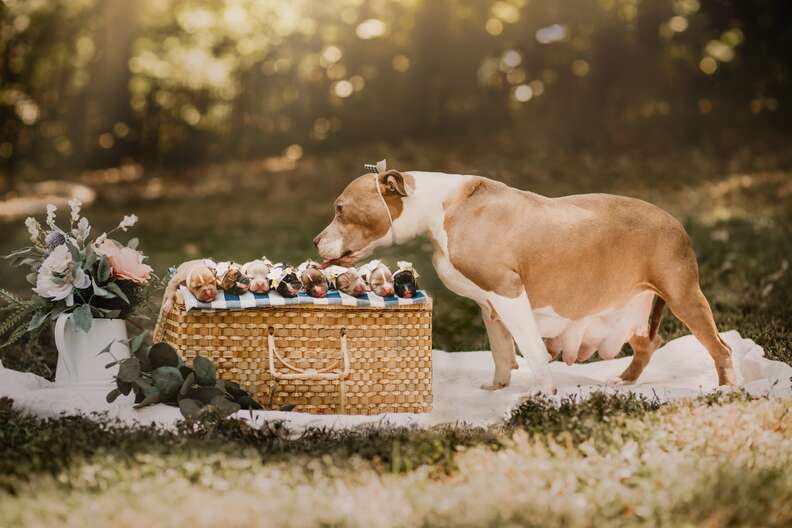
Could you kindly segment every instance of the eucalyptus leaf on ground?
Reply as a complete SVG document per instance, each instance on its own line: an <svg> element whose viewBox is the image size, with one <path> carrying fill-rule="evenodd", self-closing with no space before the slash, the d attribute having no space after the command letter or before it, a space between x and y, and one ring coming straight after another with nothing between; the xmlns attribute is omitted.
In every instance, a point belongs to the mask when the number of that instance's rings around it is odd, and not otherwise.
<svg viewBox="0 0 792 528"><path fill-rule="evenodd" d="M137 352L141 347L143 345L148 334L148 331L143 331L129 341L129 345L130 351L135 356Z"/></svg>
<svg viewBox="0 0 792 528"><path fill-rule="evenodd" d="M171 345L161 342L153 345L149 351L149 360L152 370L163 366L179 367L179 356L175 349Z"/></svg>
<svg viewBox="0 0 792 528"><path fill-rule="evenodd" d="M207 358L198 355L193 361L193 366L198 384L204 386L214 386L217 380L216 375L216 369L212 361Z"/></svg>
<svg viewBox="0 0 792 528"><path fill-rule="evenodd" d="M111 391L108 395L107 394L106 400L109 404L113 402L121 395L121 391L117 388L112 390Z"/></svg>
<svg viewBox="0 0 792 528"><path fill-rule="evenodd" d="M140 362L135 358L128 358L121 361L118 374L118 380L128 383L132 383L137 381L141 374Z"/></svg>
<svg viewBox="0 0 792 528"><path fill-rule="evenodd" d="M163 402L167 402L176 398L184 382L180 372L177 368L164 366L156 369L152 372L152 383L159 391Z"/></svg>
<svg viewBox="0 0 792 528"><path fill-rule="evenodd" d="M185 418L193 418L198 416L202 410L205 404L193 399L187 398L182 398L179 402L179 407L182 414Z"/></svg>

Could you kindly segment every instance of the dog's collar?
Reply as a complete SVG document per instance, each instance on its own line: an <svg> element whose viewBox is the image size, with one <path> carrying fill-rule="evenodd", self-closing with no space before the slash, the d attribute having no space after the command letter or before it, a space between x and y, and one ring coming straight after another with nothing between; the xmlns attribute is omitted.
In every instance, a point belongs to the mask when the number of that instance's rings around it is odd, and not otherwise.
<svg viewBox="0 0 792 528"><path fill-rule="evenodd" d="M387 214L390 226L391 237L392 245L396 245L396 238L393 219L389 208L386 202L380 186L378 176L381 171L383 172L387 169L386 160L381 160L376 165L372 164L364 164L365 169L371 171L374 177L376 189L379 197L384 207Z"/></svg>

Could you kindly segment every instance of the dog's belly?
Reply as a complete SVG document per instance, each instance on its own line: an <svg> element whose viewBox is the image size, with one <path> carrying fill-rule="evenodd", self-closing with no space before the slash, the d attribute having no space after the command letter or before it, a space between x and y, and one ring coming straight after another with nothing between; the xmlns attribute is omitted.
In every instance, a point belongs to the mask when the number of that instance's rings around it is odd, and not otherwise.
<svg viewBox="0 0 792 528"><path fill-rule="evenodd" d="M563 360L568 364L588 359L596 350L605 360L616 356L623 346L633 335L648 336L648 322L654 295L653 291L643 291L635 295L622 305L575 320L566 319L549 306L533 310L540 334L545 341L551 354L563 353Z"/></svg>

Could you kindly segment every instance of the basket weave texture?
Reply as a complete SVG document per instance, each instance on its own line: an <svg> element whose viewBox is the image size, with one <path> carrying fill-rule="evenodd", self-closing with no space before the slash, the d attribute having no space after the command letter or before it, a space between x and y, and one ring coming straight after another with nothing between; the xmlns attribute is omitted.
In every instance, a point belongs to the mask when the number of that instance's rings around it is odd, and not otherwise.
<svg viewBox="0 0 792 528"><path fill-rule="evenodd" d="M186 312L178 307L159 318L153 339L169 343L190 363L197 354L214 360L220 378L237 381L266 407L279 408L288 404L296 405L295 411L319 414L376 414L390 412L430 412L432 405L432 305L430 300L425 303L388 308L354 307L338 305L296 305L238 310L193 310Z"/></svg>

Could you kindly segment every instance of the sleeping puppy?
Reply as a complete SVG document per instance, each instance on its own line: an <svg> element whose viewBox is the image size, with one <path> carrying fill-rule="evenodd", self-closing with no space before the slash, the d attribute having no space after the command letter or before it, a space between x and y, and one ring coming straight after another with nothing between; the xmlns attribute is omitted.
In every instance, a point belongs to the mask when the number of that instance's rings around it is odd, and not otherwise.
<svg viewBox="0 0 792 528"><path fill-rule="evenodd" d="M218 286L225 292L237 295L248 293L250 282L249 278L244 275L239 264L232 262L222 262L217 264L215 271Z"/></svg>
<svg viewBox="0 0 792 528"><path fill-rule="evenodd" d="M270 287L268 275L272 268L272 263L265 257L251 261L244 264L241 269L242 273L250 280L249 291L253 293L267 293Z"/></svg>
<svg viewBox="0 0 792 528"><path fill-rule="evenodd" d="M375 259L358 268L359 272L370 290L377 295L383 297L394 295L394 291L393 276L389 268L379 260Z"/></svg>
<svg viewBox="0 0 792 528"><path fill-rule="evenodd" d="M345 267L333 265L325 268L325 272L328 278L331 287L349 295L355 296L359 296L366 292L367 288L363 279L357 270L353 267Z"/></svg>
<svg viewBox="0 0 792 528"><path fill-rule="evenodd" d="M185 285L198 300L204 302L211 302L217 297L217 285L215 275L216 264L211 259L198 259L182 263L177 269L176 272L167 284L164 295L163 308L164 313L169 313L175 305L183 302L178 291L179 285Z"/></svg>
<svg viewBox="0 0 792 528"><path fill-rule="evenodd" d="M404 261L399 261L397 264L398 269L393 275L393 282L396 295L403 298L411 298L415 296L418 290L417 278L419 278L418 274L414 269L412 263Z"/></svg>
<svg viewBox="0 0 792 528"><path fill-rule="evenodd" d="M327 278L320 268L318 263L311 260L307 260L298 266L297 271L304 290L312 297L325 297L329 288L328 282Z"/></svg>
<svg viewBox="0 0 792 528"><path fill-rule="evenodd" d="M282 263L278 263L273 266L268 275L270 282L270 288L275 290L283 297L287 297L291 298L297 296L302 285L298 277L296 270L291 266L286 265Z"/></svg>

